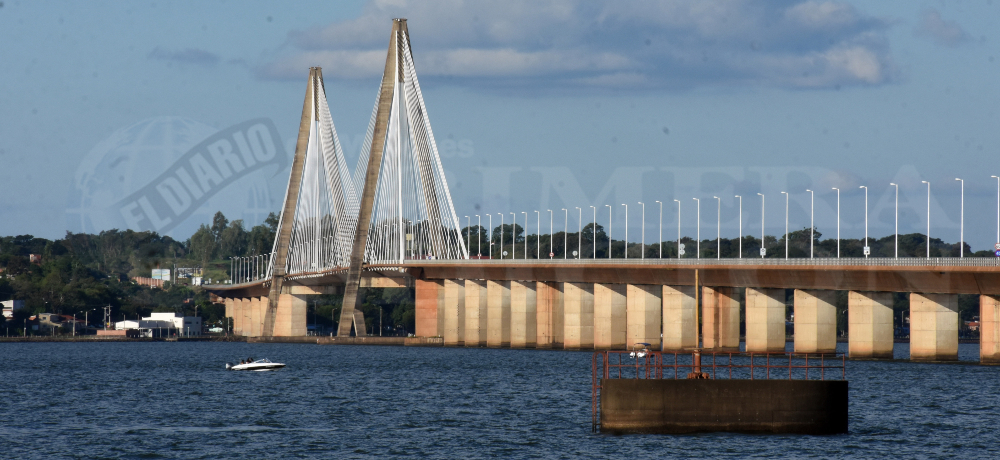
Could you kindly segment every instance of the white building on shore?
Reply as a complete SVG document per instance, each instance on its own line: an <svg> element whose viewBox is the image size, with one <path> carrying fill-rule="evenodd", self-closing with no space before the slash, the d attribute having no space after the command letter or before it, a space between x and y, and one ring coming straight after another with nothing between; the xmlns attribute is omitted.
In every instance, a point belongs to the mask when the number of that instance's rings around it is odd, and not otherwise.
<svg viewBox="0 0 1000 460"><path fill-rule="evenodd" d="M115 330L123 330L136 329L140 331L140 335L147 337L196 336L201 335L202 329L202 321L200 317L181 316L171 312L158 312L138 320L128 320L115 323Z"/></svg>

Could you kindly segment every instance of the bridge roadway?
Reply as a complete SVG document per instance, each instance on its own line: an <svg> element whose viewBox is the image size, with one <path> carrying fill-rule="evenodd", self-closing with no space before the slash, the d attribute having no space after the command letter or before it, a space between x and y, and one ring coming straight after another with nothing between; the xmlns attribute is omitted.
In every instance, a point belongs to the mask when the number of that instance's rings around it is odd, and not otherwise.
<svg viewBox="0 0 1000 460"><path fill-rule="evenodd" d="M447 345L584 349L619 349L641 341L651 343L657 348L676 349L696 347L696 332L700 324L703 348L730 349L739 346L742 304L748 351L783 351L785 340L785 289L794 289L795 351L828 352L836 347L836 291L848 291L849 354L854 358L891 358L894 328L892 292L910 294L911 360L957 360L959 318L957 294L980 295L981 361L1000 362L1000 263L994 258L927 258L745 259L533 259L409 260L399 264L367 265L361 287L416 287L416 336L443 336ZM339 268L318 272L289 275L280 300L274 335L305 335L305 295L342 293L347 270ZM234 319L234 332L250 336L262 334L262 308L266 308L267 279L242 284L207 286Z"/></svg>

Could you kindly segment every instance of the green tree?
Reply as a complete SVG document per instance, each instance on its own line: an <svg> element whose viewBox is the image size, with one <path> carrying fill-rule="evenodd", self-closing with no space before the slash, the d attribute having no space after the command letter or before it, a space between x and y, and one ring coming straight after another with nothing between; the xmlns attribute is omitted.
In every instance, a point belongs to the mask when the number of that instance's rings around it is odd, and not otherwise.
<svg viewBox="0 0 1000 460"><path fill-rule="evenodd" d="M207 264L211 260L215 258L216 250L216 240L212 232L212 229L205 225L201 225L199 229L192 235L189 241L189 246L191 254L199 261L203 264Z"/></svg>

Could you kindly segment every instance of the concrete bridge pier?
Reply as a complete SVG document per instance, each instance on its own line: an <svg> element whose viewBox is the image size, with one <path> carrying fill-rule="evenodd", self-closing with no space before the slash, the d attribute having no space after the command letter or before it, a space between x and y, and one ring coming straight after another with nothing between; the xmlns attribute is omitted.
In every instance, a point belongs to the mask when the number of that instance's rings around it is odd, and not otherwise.
<svg viewBox="0 0 1000 460"><path fill-rule="evenodd" d="M594 349L626 349L627 331L627 319L626 284L612 284L594 283Z"/></svg>
<svg viewBox="0 0 1000 460"><path fill-rule="evenodd" d="M538 281L536 285L536 348L552 348L559 349L563 348L564 342L563 336L564 330L563 299L560 283Z"/></svg>
<svg viewBox="0 0 1000 460"><path fill-rule="evenodd" d="M1000 364L1000 296L986 295L980 295L980 362L986 364Z"/></svg>
<svg viewBox="0 0 1000 460"><path fill-rule="evenodd" d="M510 281L503 281L487 280L487 346L493 348L506 347L510 346L511 336L511 302Z"/></svg>
<svg viewBox="0 0 1000 460"><path fill-rule="evenodd" d="M695 322L696 304L695 294L696 286L662 286L662 351L673 351L698 347L697 326Z"/></svg>
<svg viewBox="0 0 1000 460"><path fill-rule="evenodd" d="M805 290L795 289L794 294L794 351L801 353L832 353L836 351L836 291L828 290Z"/></svg>
<svg viewBox="0 0 1000 460"><path fill-rule="evenodd" d="M878 359L891 359L893 355L893 314L892 307L893 301L891 292L850 291L848 297L849 358Z"/></svg>
<svg viewBox="0 0 1000 460"><path fill-rule="evenodd" d="M447 279L443 281L443 307L444 315L443 332L444 344L447 346L460 346L464 345L465 337L465 316L466 312L465 303L465 284L464 280L455 280Z"/></svg>
<svg viewBox="0 0 1000 460"><path fill-rule="evenodd" d="M910 293L910 360L933 361L958 360L958 298L956 294L930 294Z"/></svg>
<svg viewBox="0 0 1000 460"><path fill-rule="evenodd" d="M466 280L464 289L465 297L465 314L464 345L467 347L479 347L486 346L487 320L488 316L487 311L487 303L486 280Z"/></svg>
<svg viewBox="0 0 1000 460"><path fill-rule="evenodd" d="M254 337L262 336L264 311L267 307L269 301L268 297L251 297L249 303L249 336Z"/></svg>
<svg viewBox="0 0 1000 460"><path fill-rule="evenodd" d="M628 284L627 289L626 307L627 327L627 335L626 346L631 347L637 343L649 343L651 349L661 350L661 318L663 307L662 297L663 287L659 285L636 285Z"/></svg>
<svg viewBox="0 0 1000 460"><path fill-rule="evenodd" d="M537 297L535 281L510 281L510 315L511 319L510 332L510 348L534 348L537 340Z"/></svg>
<svg viewBox="0 0 1000 460"><path fill-rule="evenodd" d="M307 336L307 309L308 303L304 295L280 294L276 311L274 325L273 336L280 337ZM268 304L268 297L259 297L257 303L260 318L262 319Z"/></svg>
<svg viewBox="0 0 1000 460"><path fill-rule="evenodd" d="M594 284L586 283L575 283L565 282L563 286L564 332L564 348L575 350L593 350L595 343L595 313Z"/></svg>
<svg viewBox="0 0 1000 460"><path fill-rule="evenodd" d="M444 315L442 309L444 295L443 280L429 280L415 279L415 335L419 337L442 337Z"/></svg>
<svg viewBox="0 0 1000 460"><path fill-rule="evenodd" d="M785 350L786 341L784 289L746 288L746 352L781 352Z"/></svg>
<svg viewBox="0 0 1000 460"><path fill-rule="evenodd" d="M740 342L740 309L739 302L736 296L736 289L731 287L716 287L702 286L702 329L703 345L704 349L721 350L738 350Z"/></svg>

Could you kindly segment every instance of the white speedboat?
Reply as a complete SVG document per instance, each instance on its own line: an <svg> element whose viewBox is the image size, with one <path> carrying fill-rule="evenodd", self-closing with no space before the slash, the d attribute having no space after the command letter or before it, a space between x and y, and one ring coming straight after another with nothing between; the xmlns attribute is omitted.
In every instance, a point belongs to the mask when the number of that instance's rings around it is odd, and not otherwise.
<svg viewBox="0 0 1000 460"><path fill-rule="evenodd" d="M266 358L255 360L234 365L226 363L226 370L245 371L267 371L276 370L285 367L285 363L275 363Z"/></svg>

